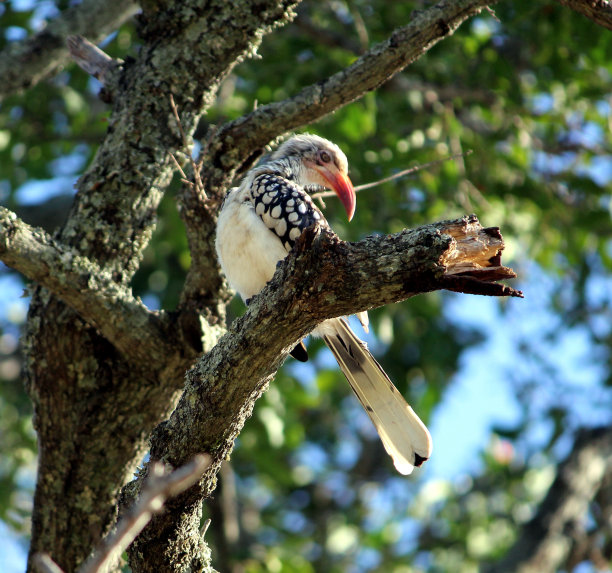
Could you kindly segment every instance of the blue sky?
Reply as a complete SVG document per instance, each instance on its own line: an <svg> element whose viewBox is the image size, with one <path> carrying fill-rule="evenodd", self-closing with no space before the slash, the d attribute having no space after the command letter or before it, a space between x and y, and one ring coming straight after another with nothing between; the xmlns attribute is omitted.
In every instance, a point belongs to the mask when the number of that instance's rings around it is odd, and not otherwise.
<svg viewBox="0 0 612 573"><path fill-rule="evenodd" d="M492 426L511 426L519 421L521 414L512 386L513 380L508 374L525 361L517 348L526 337L544 354L554 356L558 370L576 391L576 395L568 397L576 402L575 415L579 424L609 423L612 403L608 394L594 407L590 398L580 401L579 396L596 391L604 371L588 336L581 328L567 329L552 341L543 325L555 325L556 318L548 307L555 282L532 264L525 281L520 284L525 293L525 299L507 299L505 311L501 312L499 302L494 298L449 294L445 312L454 322L480 327L485 333L484 341L463 354L459 371L450 385L443 400L435 410L430 426L434 442L434 453L430 461L419 471L419 479L424 481L444 479L456 480L479 469L479 453L490 444ZM0 282L0 320L23 318L28 299L21 298L23 288L15 278L1 277ZM25 552L14 536L0 522L0 550L2 570L7 573L23 571L25 564ZM563 399L555 393L555 386L543 384L539 401L542 408ZM593 296L609 297L612 290L612 279L600 279L590 289ZM535 426L531 437L534 445L548 435L550 428ZM308 365L301 375L308 375L312 366ZM369 342L375 348L375 340Z"/></svg>
<svg viewBox="0 0 612 573"><path fill-rule="evenodd" d="M571 408L571 426L611 423L612 401L609 391L601 389L601 381L606 372L601 356L584 326L571 328L561 325L559 316L549 307L558 279L549 276L535 265L524 261L506 262L521 267L521 280L511 283L525 292L525 299L509 299L504 302L504 312L495 298L448 294L444 312L451 322L477 327L483 331L485 341L463 353L459 370L433 415L430 426L434 442L434 452L431 459L418 473L418 479L425 483L434 480L458 480L464 475L479 471L480 453L491 444L491 429L495 426L511 426L519 421L522 415L513 386L517 377L548 376L536 371L542 366L532 355L548 358L552 379L544 379L532 396L531 413L532 420L528 440L524 445L525 451L515 451L516 455L526 455L546 440L552 430L545 422L538 422L538 412L543 412L554 403ZM80 168L79 157L73 156L58 164L58 178L50 181L28 183L19 190L18 197L24 203L35 203L72 187L74 170ZM0 319L4 324L21 323L25 317L28 300L24 298L22 282L13 276L0 274ZM2 571L8 573L23 571L26 557L24 549L0 522L0 562ZM612 278L602 276L591 281L587 288L592 303L611 304ZM599 321L596 316L591 327L603 334L610 331L610 322L605 316ZM313 365L309 364L295 372L302 376L313 375ZM606 170L598 171L597 177L609 176L612 172L606 164ZM375 336L366 337L372 349L377 347ZM530 354L526 355L521 346L526 340L530 345ZM349 461L352 455L349 447L341 454Z"/></svg>
<svg viewBox="0 0 612 573"><path fill-rule="evenodd" d="M453 322L480 327L485 335L482 343L462 354L460 369L450 384L443 400L434 411L430 426L434 442L434 452L431 460L414 475L424 483L436 480L458 480L463 475L478 471L480 462L479 453L490 445L492 427L515 425L522 417L521 405L517 401L514 385L519 377L542 376L542 382L532 393L530 432L523 451L517 451L515 455L527 455L547 439L552 429L546 422L539 422L537 414L554 404L572 407L569 423L575 426L611 423L612 399L609 391L601 390L601 381L606 372L601 356L584 327L560 328L559 317L549 308L556 281L536 266L522 261L521 281L512 284L525 291L525 299L506 300L504 313L494 298L449 294L445 314ZM24 204L34 204L72 189L76 174L82 169L86 150L77 148L71 155L58 159L53 168L56 178L40 181L30 180L17 191L17 199ZM0 272L0 320L4 325L23 321L27 307L21 282ZM0 571L7 573L20 572L25 569L26 554L23 545L4 523L0 522ZM589 175L599 184L609 184L612 179L612 162L609 156L593 157L590 165L580 167L581 172ZM599 277L588 285L590 299L611 304L612 278ZM51 1L16 0L13 5L25 9L38 4L37 22L41 23L57 9ZM581 144L600 143L606 138L598 125L586 123L583 132L573 134ZM535 152L533 168L542 172L553 172L564 167L563 163L542 153ZM542 94L533 101L534 113L545 113L553 104L552 95ZM526 340L533 354L549 360L550 369L539 371L541 364L521 349ZM596 317L592 328L609 333L610 322L603 316L599 322ZM18 39L23 32L19 28L4 31L10 39ZM610 116L609 103L601 101L601 114ZM307 376L313 367L309 364L300 372ZM4 200L0 180L0 201ZM342 453L350 459L351 451ZM369 344L376 347L372 337ZM352 399L347 385L347 396Z"/></svg>
<svg viewBox="0 0 612 573"><path fill-rule="evenodd" d="M540 363L520 349L527 340L534 355L549 358L554 379L542 381L533 397L532 412L533 421L524 452L517 451L515 455L525 455L547 439L553 429L537 419L537 413L554 404L570 406L573 426L610 423L612 404L610 393L601 389L601 381L606 369L585 327L561 328L559 316L551 310L550 305L557 279L546 275L537 265L521 261L510 263L521 266L521 282L514 281L512 285L525 291L525 299L506 299L503 313L498 300L492 298L464 295L448 294L444 312L451 322L477 327L483 331L485 341L463 353L459 370L433 415L430 426L434 442L434 452L431 459L418 473L418 479L425 483L434 480L458 480L464 475L479 471L480 453L490 445L492 427L497 426L511 426L521 419L522 413L515 396L513 372L519 372L520 376L537 376ZM0 319L4 324L21 323L25 317L28 300L23 297L23 285L13 276L0 274ZM57 166L60 176L50 182L30 182L20 189L18 196L25 203L35 203L72 186L73 177L70 173L79 162L74 156ZM26 556L24 549L0 522L0 563L5 573L24 571ZM612 280L609 276L593 279L587 287L592 303L610 304L612 295ZM598 321L596 317L591 327L603 334L610 330L610 323L605 317ZM313 375L313 365L309 364L296 372L300 377ZM366 338L373 349L377 346L375 335ZM352 455L349 447L341 454L349 461ZM557 392L558 382L563 384L564 393ZM593 393L599 393L599 399L593 400ZM331 365L334 358L327 356Z"/></svg>

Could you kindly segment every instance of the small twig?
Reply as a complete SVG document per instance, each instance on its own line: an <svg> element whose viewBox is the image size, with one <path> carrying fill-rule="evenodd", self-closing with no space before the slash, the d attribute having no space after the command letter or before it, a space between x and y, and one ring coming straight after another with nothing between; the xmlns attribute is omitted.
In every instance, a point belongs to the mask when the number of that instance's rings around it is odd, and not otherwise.
<svg viewBox="0 0 612 573"><path fill-rule="evenodd" d="M184 147L189 151L189 146L187 138L182 125L176 104L174 100L173 94L169 94L171 108L177 124L182 140Z"/></svg>
<svg viewBox="0 0 612 573"><path fill-rule="evenodd" d="M77 35L72 35L67 38L66 43L69 51L72 58L84 71L98 79L103 84L105 84L105 80L109 72L116 67L121 65L122 61L113 59L85 38Z"/></svg>
<svg viewBox="0 0 612 573"><path fill-rule="evenodd" d="M101 573L107 570L146 526L154 514L161 511L166 500L186 490L200 479L205 470L209 467L211 459L208 455L201 454L195 456L191 462L172 472L167 474L163 464L155 462L150 465L148 479L143 489L140 499L124 516L119 522L115 530L104 539L100 547L78 568L77 573ZM47 553L36 553L33 558L34 567L41 573L64 573Z"/></svg>
<svg viewBox="0 0 612 573"><path fill-rule="evenodd" d="M103 570L121 554L149 522L154 513L159 513L162 509L166 499L186 490L198 480L210 463L210 457L206 455L197 455L190 463L169 474L165 475L165 470L162 464L158 463L151 464L149 478L140 499L130 511L120 520L114 533L108 536L99 550L79 568L79 573L96 573Z"/></svg>
<svg viewBox="0 0 612 573"><path fill-rule="evenodd" d="M205 520L201 528L200 534L202 538L204 537L211 523L211 518L209 518Z"/></svg>
<svg viewBox="0 0 612 573"><path fill-rule="evenodd" d="M415 166L401 171L390 176L377 181L361 185L355 187L355 191L360 191L375 187L379 185L405 176L450 160L469 156L472 152L472 150L467 150L469 151L453 154L443 158Z"/></svg>
<svg viewBox="0 0 612 573"><path fill-rule="evenodd" d="M181 175L181 182L187 185L193 186L194 184L192 181L188 180L187 176L182 168L182 167L176 158L173 153L169 153L170 157L174 163L177 169Z"/></svg>
<svg viewBox="0 0 612 573"><path fill-rule="evenodd" d="M192 182L187 179L185 174L179 165L175 157L171 153L170 156L178 167L183 178L183 183L193 186L200 197L204 200L208 199L201 179L198 166L194 160L191 153L189 143L181 122L177 107L172 94L170 94L170 105L180 133L184 147L192 168L194 181Z"/></svg>
<svg viewBox="0 0 612 573"><path fill-rule="evenodd" d="M114 532L107 536L98 550L78 569L78 573L97 573L106 570L113 561L120 556L147 524L154 514L161 511L166 500L184 491L198 481L210 464L210 455L196 455L191 462L166 475L163 464L157 463L152 463L149 469L149 477L138 501L133 507L119 522Z"/></svg>
<svg viewBox="0 0 612 573"><path fill-rule="evenodd" d="M495 11L490 7L486 5L485 9L494 20L499 23L501 22L500 18L496 15Z"/></svg>
<svg viewBox="0 0 612 573"><path fill-rule="evenodd" d="M367 26L359 10L355 8L350 9L350 13L353 19L354 27L358 37L362 53L366 52L369 46L370 42Z"/></svg>
<svg viewBox="0 0 612 573"><path fill-rule="evenodd" d="M34 569L41 573L63 573L63 571L53 560L47 553L38 553L33 556L32 564L33 562Z"/></svg>
<svg viewBox="0 0 612 573"><path fill-rule="evenodd" d="M456 154L450 155L446 157L409 168L377 181L364 184L355 187L355 191L357 192L372 188L416 172L444 162L456 158L469 156L473 151L469 150L468 151ZM324 191L312 195L312 199L320 199L324 197L330 197L336 194L332 191Z"/></svg>

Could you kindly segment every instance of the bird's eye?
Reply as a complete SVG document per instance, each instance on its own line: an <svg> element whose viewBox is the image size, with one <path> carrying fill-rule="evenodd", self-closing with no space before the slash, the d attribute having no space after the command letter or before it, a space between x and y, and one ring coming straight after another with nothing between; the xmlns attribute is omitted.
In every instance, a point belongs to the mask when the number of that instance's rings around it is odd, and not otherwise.
<svg viewBox="0 0 612 573"><path fill-rule="evenodd" d="M331 161L331 157L329 153L325 151L320 151L319 153L319 157L322 162L324 163L328 163Z"/></svg>

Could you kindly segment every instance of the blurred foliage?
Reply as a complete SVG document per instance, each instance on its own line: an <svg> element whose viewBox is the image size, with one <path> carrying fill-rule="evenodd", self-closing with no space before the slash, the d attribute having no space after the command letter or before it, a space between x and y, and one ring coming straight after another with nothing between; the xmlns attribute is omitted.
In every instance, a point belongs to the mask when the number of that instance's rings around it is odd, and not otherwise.
<svg viewBox="0 0 612 573"><path fill-rule="evenodd" d="M521 314L501 303L496 307L493 327L482 315L467 321L449 314L449 296L435 293L371 312L374 335L367 339L386 370L426 422L442 407L465 354L480 349L495 330L508 332L513 348L498 348L481 358L491 362L491 385L505 383L514 393L521 417L515 425L494 427L482 439L478 464L448 480L429 476L425 468L409 480L396 475L374 432L328 353L315 341L308 342L312 360L304 366L289 360L258 404L220 478L220 488L207 506L217 568L223 572L472 571L503 554L534 511L553 475L553 464L568 451L572 430L584 423L610 423L612 367L611 295L612 61L609 57L609 32L556 3L520 1L496 5L496 17L485 11L377 91L307 128L338 143L347 152L354 184L370 182L412 166L471 149L472 153L359 194L355 221L348 225L334 199L327 201L326 214L341 237L351 240L475 212L484 225L500 225L507 243L505 259L517 269L532 301ZM65 218L76 178L83 172L103 137L109 108L97 99L98 83L71 65L50 80L4 101L0 108L0 201L34 224L53 229ZM367 46L384 39L425 3L375 0L304 2L296 23L265 38L258 59L242 63L226 81L204 121L217 125L246 113L255 105L279 100L351 63ZM18 332L25 314L10 312L19 294L19 278L5 267L0 272L3 311L0 315L0 518L24 532L36 461L29 403L20 383ZM160 206L158 228L134 281L134 292L152 307L174 308L190 258L173 198L179 183L175 180ZM68 2L3 2L0 48L31 33ZM578 337L596 381L588 386L560 359L559 352L570 352ZM138 50L137 32L130 23L107 40L104 50L122 59ZM456 419L456 435L435 437L460 444L463 419ZM243 305L234 300L229 315L241 314ZM466 405L464 416L479 416Z"/></svg>

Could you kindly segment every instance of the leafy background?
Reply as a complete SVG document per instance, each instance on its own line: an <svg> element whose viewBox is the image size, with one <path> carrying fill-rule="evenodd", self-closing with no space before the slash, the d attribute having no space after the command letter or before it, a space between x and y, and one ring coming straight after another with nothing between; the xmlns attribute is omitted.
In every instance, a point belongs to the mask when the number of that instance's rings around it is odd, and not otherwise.
<svg viewBox="0 0 612 573"><path fill-rule="evenodd" d="M612 65L609 32L573 12L551 3L520 1L496 5L495 14L485 11L377 91L307 129L334 140L347 152L354 184L373 181L409 167L457 153L472 153L359 194L356 217L349 226L334 199L328 200L325 213L341 237L351 240L475 212L484 224L500 226L507 244L505 260L520 273L513 286L525 290L526 300L500 301L438 292L371 312L374 333L365 338L391 377L433 431L435 456L409 479L396 475L373 430L327 350L314 340L308 344L312 360L304 366L289 360L258 404L221 476L219 488L207 508L216 567L223 572L296 571L472 571L506 553L551 483L555 464L568 454L577 427L611 424L612 172ZM31 223L51 230L61 224L70 204L74 182L91 159L105 131L109 109L97 97L99 84L71 65L50 80L4 101L0 107L0 201ZM303 2L297 22L265 38L258 59L242 63L224 85L199 131L249 112L253 106L281 99L351 63L368 45L384 39L424 3L375 0ZM23 388L19 338L27 313L27 284L10 269L0 266L0 527L6 571L22 570L37 457L29 403ZM174 202L176 179L161 204L157 229L132 288L151 307L174 308L190 260L184 233ZM70 3L25 0L1 3L0 50L35 31ZM137 32L130 23L107 39L104 50L123 59L138 50ZM243 313L242 302L234 300L229 317ZM594 571L593 561L578 564L576 571ZM594 508L587 528L600 528ZM602 536L601 552L609 551L610 537Z"/></svg>

